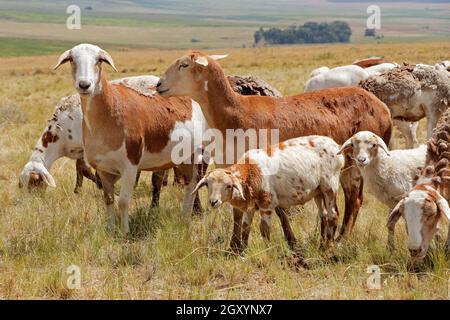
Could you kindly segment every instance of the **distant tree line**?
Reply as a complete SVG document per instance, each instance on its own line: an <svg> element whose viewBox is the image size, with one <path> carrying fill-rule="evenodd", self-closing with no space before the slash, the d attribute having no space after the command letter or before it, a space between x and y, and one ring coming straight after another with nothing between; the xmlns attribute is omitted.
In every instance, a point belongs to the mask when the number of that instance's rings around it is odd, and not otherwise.
<svg viewBox="0 0 450 320"><path fill-rule="evenodd" d="M308 22L303 25L296 26L292 26L286 29L272 28L265 30L262 28L255 32L254 37L255 45L264 40L265 43L272 44L291 44L314 43L324 43L349 42L352 32L347 22L341 21L333 21L335 22L328 23Z"/></svg>

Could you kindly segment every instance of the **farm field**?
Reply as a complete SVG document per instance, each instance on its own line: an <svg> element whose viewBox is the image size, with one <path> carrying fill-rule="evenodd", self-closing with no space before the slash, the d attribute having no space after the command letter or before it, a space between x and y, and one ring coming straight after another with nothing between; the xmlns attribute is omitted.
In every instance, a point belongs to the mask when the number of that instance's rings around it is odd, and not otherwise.
<svg viewBox="0 0 450 320"><path fill-rule="evenodd" d="M11 57L0 57L0 139L2 147L0 155L0 299L205 299L448 299L450 267L441 246L435 242L420 273L407 273L407 257L405 224L401 219L397 227L397 251L391 255L386 248L387 232L386 228L387 208L367 193L353 233L348 239L336 245L334 255L319 250L319 222L316 209L312 203L296 209L291 219L295 233L303 245L311 270L296 270L289 265L288 252L277 217L273 219L273 236L270 244L265 244L259 234L259 216L255 217L249 247L242 258L226 255L232 228L232 215L229 206L215 212L209 208L202 215L192 217L181 214L182 188L170 185L162 190L160 209L149 209L150 174L144 172L134 194L130 214L131 235L126 238L106 231L106 217L102 194L90 181L85 180L81 193L77 195L73 193L75 182L75 161L59 159L51 170L57 184L57 188L29 194L18 187L18 176L60 97L74 93L69 66L64 66L56 71L52 70L59 53L71 46L56 44L50 55ZM208 52L220 54L229 53L229 57L220 62L228 74L255 75L274 85L286 96L301 92L311 70L317 67L343 65L371 55L380 55L397 62L432 63L450 58L450 41L421 43L325 45L213 50ZM128 48L111 44L106 47L114 58L118 73L105 66L109 79L142 74L160 75L173 60L186 51L178 50ZM368 290L366 283L369 276L366 269L372 265L379 265L381 272L381 290ZM73 264L81 269L81 289L73 290L67 288L68 269ZM425 141L425 124L420 124L419 141ZM395 146L402 147L402 140L395 132ZM341 217L343 212L343 194L338 198ZM442 238L446 236L447 222L441 228ZM202 202L205 207L206 193L201 190Z"/></svg>
<svg viewBox="0 0 450 320"><path fill-rule="evenodd" d="M64 0L50 1L0 0L0 38L7 41L7 46L0 46L0 56L42 54L55 53L54 46L84 42L95 42L103 46L176 49L195 48L207 49L212 48L232 48L251 47L253 43L253 33L261 27L267 28L274 27L284 28L310 21L329 22L336 20L343 20L348 22L353 31L351 42L359 43L425 42L442 40L450 38L450 3L380 3L381 15L381 29L378 33L384 37L378 39L363 37L368 16L366 9L372 3L362 2L339 3L334 1L290 0L269 1L251 0L242 1L236 0L178 0L148 1L134 0L130 1L108 0L78 1L81 11L81 30L70 30L66 28L67 8L73 2ZM28 52L27 47L36 48L36 44L39 50L34 49ZM199 41L191 42L192 38Z"/></svg>

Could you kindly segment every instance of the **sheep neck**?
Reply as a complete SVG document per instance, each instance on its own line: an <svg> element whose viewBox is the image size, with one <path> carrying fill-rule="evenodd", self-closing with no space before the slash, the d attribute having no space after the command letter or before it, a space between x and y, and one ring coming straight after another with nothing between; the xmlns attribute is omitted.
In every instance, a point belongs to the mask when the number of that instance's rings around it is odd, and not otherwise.
<svg viewBox="0 0 450 320"><path fill-rule="evenodd" d="M94 95L85 97L86 96L81 96L81 103L83 115L83 125L82 129L83 133L83 143L86 145L87 138L95 136L98 137L110 137L118 134L122 131L117 129L121 128L120 117L120 104L117 100L116 90L108 81L106 77L100 69L100 79Z"/></svg>
<svg viewBox="0 0 450 320"><path fill-rule="evenodd" d="M221 67L216 62L211 62L208 68L207 80L201 83L199 90L201 92L198 98L200 105L201 105L208 123L213 127L223 131L227 129L233 128L237 125L232 123L231 119L231 115L241 108L239 98L241 96L234 92Z"/></svg>
<svg viewBox="0 0 450 320"><path fill-rule="evenodd" d="M230 169L231 171L235 171L239 173L239 179L243 188L244 196L246 200L240 199L230 201L232 205L244 211L255 209L256 202L261 198L263 193L261 172L256 164L234 164Z"/></svg>

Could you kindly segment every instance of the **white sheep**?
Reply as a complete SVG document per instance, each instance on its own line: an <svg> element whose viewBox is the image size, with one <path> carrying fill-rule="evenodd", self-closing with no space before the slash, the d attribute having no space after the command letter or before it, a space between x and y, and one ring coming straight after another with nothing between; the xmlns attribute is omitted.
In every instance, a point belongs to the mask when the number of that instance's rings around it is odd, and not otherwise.
<svg viewBox="0 0 450 320"><path fill-rule="evenodd" d="M362 131L357 133L343 144L340 153L350 153L360 171L366 185L371 193L381 202L393 209L396 205L414 185L414 180L425 165L426 157L426 146L422 145L416 149L394 150L390 151L382 139L374 133L367 131Z"/></svg>
<svg viewBox="0 0 450 320"><path fill-rule="evenodd" d="M369 74L366 70L358 66L354 65L349 65L345 66L342 66L327 70L323 67L318 69L313 70L312 75L315 74L305 83L304 92L310 92L330 88L356 86L359 82L368 78Z"/></svg>
<svg viewBox="0 0 450 320"><path fill-rule="evenodd" d="M398 66L398 64L394 63L384 63L380 64L369 67L365 69L369 74L369 76L378 75L379 75L394 68Z"/></svg>
<svg viewBox="0 0 450 320"><path fill-rule="evenodd" d="M266 240L270 240L270 225L272 213L277 207L285 209L295 205L303 204L314 198L319 210L319 214L322 219L322 240L330 242L334 239L338 218L336 203L336 197L339 185L340 172L344 165L344 157L338 154L339 146L332 138L320 136L306 136L288 140L272 147L266 151L259 149L250 150L240 159L238 163L227 168L214 170L205 176L197 185L195 191L204 186L208 187L209 203L215 209L227 202L245 213L243 223L242 240L245 247L248 243L249 234L254 212L259 209L261 216L261 233ZM282 220L283 230L290 245L293 245L295 239L288 221L277 212Z"/></svg>

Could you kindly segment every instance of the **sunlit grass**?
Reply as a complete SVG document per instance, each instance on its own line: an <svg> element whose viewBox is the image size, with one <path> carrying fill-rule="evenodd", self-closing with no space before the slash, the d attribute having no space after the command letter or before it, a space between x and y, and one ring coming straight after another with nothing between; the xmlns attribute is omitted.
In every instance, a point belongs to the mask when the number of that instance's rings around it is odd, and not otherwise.
<svg viewBox="0 0 450 320"><path fill-rule="evenodd" d="M8 115L9 119L0 121L0 167L0 298L43 298L56 299L79 298L136 299L140 298L163 299L248 299L252 298L275 299L447 299L449 264L440 244L434 244L420 274L407 273L406 235L403 220L397 227L397 250L391 255L386 249L386 228L387 208L367 193L354 231L348 240L337 244L332 255L319 249L317 211L312 203L297 209L291 220L296 234L311 266L310 270L295 270L290 263L289 251L285 243L278 220L274 216L272 241L266 245L259 235L259 216L255 218L249 247L243 256L237 257L226 254L232 228L232 214L228 206L216 211L209 209L202 215L193 217L181 214L182 189L171 185L163 189L160 209L149 209L149 175L144 173L134 195L131 212L131 235L126 238L105 229L106 221L102 192L86 180L80 195L73 194L75 178L75 163L61 158L52 169L58 188L29 194L18 188L18 175L59 98L73 92L68 66L55 72L50 69L57 56L44 57L0 58L0 114ZM273 84L286 95L300 92L310 70L323 65L333 66L350 63L354 60L372 55L383 55L392 60L431 63L448 58L450 43L384 46L348 45L228 50L216 50L215 53L231 53L222 63L228 74L254 74ZM117 75L105 67L110 78L141 74L161 74L169 63L184 52L180 51L140 50L111 52L120 71ZM382 290L372 291L366 289L369 265L379 265L382 272ZM67 269L72 264L81 268L81 290L70 290L67 286ZM424 141L424 123L421 123L419 138ZM339 206L342 217L344 200L340 194ZM402 141L396 132L396 145L401 147ZM444 239L447 225L443 224L441 234ZM205 194L202 190L202 199L205 204Z"/></svg>

